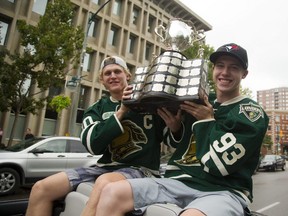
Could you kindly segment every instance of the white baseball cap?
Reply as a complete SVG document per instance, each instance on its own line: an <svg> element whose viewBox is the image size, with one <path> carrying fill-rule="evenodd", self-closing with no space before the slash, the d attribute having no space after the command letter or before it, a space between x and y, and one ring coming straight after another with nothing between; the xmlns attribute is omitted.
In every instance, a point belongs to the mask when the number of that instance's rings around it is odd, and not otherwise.
<svg viewBox="0 0 288 216"><path fill-rule="evenodd" d="M115 64L119 65L125 69L128 70L128 68L126 62L121 58L117 56L109 56L111 57L106 57L102 62L100 68L100 70L103 70L104 67L111 64Z"/></svg>

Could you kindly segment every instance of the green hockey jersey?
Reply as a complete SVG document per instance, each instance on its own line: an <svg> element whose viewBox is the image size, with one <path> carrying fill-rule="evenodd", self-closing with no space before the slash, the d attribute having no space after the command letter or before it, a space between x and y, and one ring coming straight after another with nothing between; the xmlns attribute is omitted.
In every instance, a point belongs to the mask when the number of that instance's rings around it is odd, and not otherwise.
<svg viewBox="0 0 288 216"><path fill-rule="evenodd" d="M212 102L214 110L214 119L196 121L192 118L188 116L184 124L184 128L185 132L175 152L169 161L166 172L165 177L177 179L191 187L203 191L213 191L228 190L242 196L244 199L252 201L252 176L255 170L259 160L260 150L263 139L267 129L269 120L266 114L258 104L249 98L240 96L231 100L221 104L216 102Z"/></svg>
<svg viewBox="0 0 288 216"><path fill-rule="evenodd" d="M121 121L121 122L116 118L115 113L120 107L120 102L107 97L103 97L91 106L85 111L82 124L81 139L83 144L91 154L99 155L103 156L98 160L97 165L105 168L114 170L124 167L140 167L147 168L155 174L159 174L160 158L160 145L164 136L164 130L168 135L168 130L165 130L165 123L158 115L148 114L141 114L131 111L129 111Z"/></svg>

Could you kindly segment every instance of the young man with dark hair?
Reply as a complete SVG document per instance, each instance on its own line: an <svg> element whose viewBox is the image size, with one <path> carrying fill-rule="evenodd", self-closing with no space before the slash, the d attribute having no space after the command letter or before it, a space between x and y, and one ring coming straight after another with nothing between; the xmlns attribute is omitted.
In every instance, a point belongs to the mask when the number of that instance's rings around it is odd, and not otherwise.
<svg viewBox="0 0 288 216"><path fill-rule="evenodd" d="M130 179L108 184L103 188L97 208L97 216L122 216L131 211L144 211L147 206L156 203L170 203L175 204L182 208L181 216L200 216L211 215L215 216L232 215L244 215L249 203L253 199L252 188L252 175L258 163L261 145L267 129L269 120L263 109L253 100L240 94L240 82L248 75L248 59L246 50L237 44L231 43L222 46L210 55L210 60L213 64L213 80L216 86L216 100L208 102L208 97L204 99L205 104L198 104L188 101L181 105L181 110L185 111L191 118L195 117L197 121L191 123L187 122L184 128L184 135L178 144L177 148L168 164L165 178ZM162 115L160 110L159 115Z"/></svg>

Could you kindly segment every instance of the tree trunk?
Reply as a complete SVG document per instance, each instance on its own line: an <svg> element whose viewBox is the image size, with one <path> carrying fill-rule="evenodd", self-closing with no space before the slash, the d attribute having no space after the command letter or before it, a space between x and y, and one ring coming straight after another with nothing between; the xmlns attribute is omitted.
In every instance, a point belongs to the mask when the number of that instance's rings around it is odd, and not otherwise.
<svg viewBox="0 0 288 216"><path fill-rule="evenodd" d="M13 138L15 133L16 125L18 120L19 114L19 112L15 112L15 116L14 121L12 126L10 135L7 147L11 146L12 144Z"/></svg>

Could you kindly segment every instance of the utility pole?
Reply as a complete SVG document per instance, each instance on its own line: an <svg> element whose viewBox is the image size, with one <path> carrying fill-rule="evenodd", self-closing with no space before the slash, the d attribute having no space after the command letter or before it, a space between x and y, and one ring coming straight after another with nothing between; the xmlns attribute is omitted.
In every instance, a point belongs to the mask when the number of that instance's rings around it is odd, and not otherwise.
<svg viewBox="0 0 288 216"><path fill-rule="evenodd" d="M86 52L87 43L87 39L89 30L92 23L95 19L97 15L104 7L104 6L108 4L111 0L107 0L106 2L101 5L98 9L91 17L88 14L87 19L87 25L84 32L85 32L85 36L84 38L83 45L80 57L80 62L79 66L77 70L77 75L72 77L71 81L66 82L75 87L76 87L76 91L72 94L74 94L74 97L72 99L72 103L70 115L69 126L69 134L70 136L78 136L78 134L76 135L75 133L75 129L77 114L78 105L80 96L82 73L82 65L84 57L84 52Z"/></svg>

